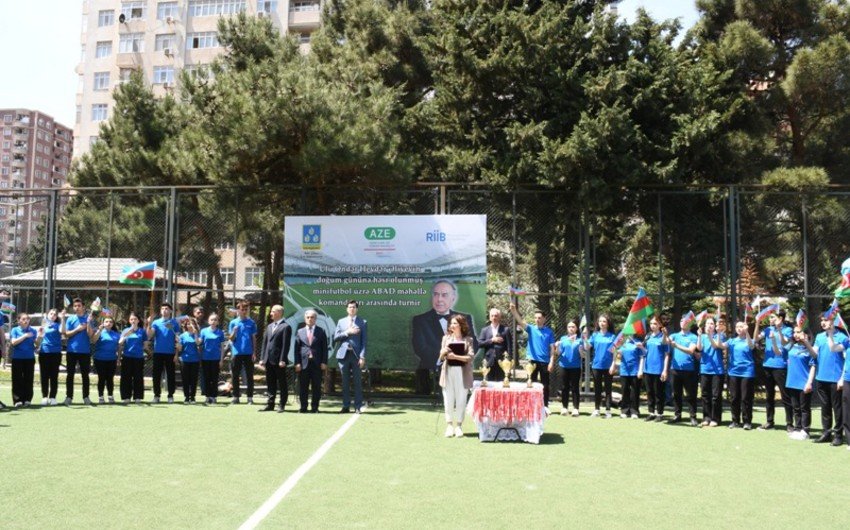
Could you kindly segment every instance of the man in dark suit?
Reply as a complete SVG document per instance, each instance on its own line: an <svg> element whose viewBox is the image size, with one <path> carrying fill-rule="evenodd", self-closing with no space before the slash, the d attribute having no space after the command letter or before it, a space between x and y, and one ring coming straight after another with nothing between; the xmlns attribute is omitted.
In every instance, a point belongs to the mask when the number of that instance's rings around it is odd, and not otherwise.
<svg viewBox="0 0 850 530"><path fill-rule="evenodd" d="M259 411L272 411L275 407L276 396L279 388L280 396L278 412L283 413L288 399L288 388L286 374L286 367L288 360L288 352L292 336L292 329L283 319L284 308L280 305L274 305L271 309L271 321L266 328L262 347L261 364L265 366L268 391L268 401L266 407Z"/></svg>
<svg viewBox="0 0 850 530"><path fill-rule="evenodd" d="M305 312L305 326L298 330L296 335L294 359L296 371L299 375L300 395L300 413L307 413L308 387L311 387L312 393L311 407L310 412L317 414L321 395L322 375L327 368L328 356L328 337L321 327L316 326L317 314L315 310L310 309Z"/></svg>
<svg viewBox="0 0 850 530"><path fill-rule="evenodd" d="M336 354L341 375L343 402L341 413L349 413L351 404L350 379L354 381L354 402L355 412L359 414L363 405L362 376L361 372L365 365L367 330L367 321L357 316L358 304L356 300L350 300L347 304L347 317L341 318L338 322L334 334L334 342L338 344Z"/></svg>
<svg viewBox="0 0 850 530"><path fill-rule="evenodd" d="M452 281L445 279L439 279L432 285L431 294L431 309L425 313L412 317L412 339L414 354L420 359L415 375L415 389L417 394L430 394L432 390L432 375L436 367L442 339L448 328L450 314L460 314L466 319L475 343L473 348L477 350L477 342L471 315L451 311L457 300L457 287Z"/></svg>
<svg viewBox="0 0 850 530"><path fill-rule="evenodd" d="M509 358L512 354L512 336L509 328L501 324L501 319L502 315L500 310L492 307L489 313L490 324L482 329L479 339L479 346L485 349L484 359L484 363L490 370L487 375L487 380L492 381L499 381L503 380L505 375L503 369L498 365L498 361L502 359L506 352Z"/></svg>

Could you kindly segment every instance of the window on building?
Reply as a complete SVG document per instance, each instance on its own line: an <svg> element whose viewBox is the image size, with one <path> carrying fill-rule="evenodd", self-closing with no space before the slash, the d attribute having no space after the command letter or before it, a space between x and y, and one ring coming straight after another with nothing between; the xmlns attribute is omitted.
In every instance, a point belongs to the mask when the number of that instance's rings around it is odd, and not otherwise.
<svg viewBox="0 0 850 530"><path fill-rule="evenodd" d="M98 12L98 27L102 27L109 26L114 24L114 10L102 10Z"/></svg>
<svg viewBox="0 0 850 530"><path fill-rule="evenodd" d="M5 176L9 174L9 168L5 167L1 168L0 169L0 174L1 174ZM6 182L1 183L4 184L8 185L7 184ZM6 187L8 186L3 186Z"/></svg>
<svg viewBox="0 0 850 530"><path fill-rule="evenodd" d="M9 149L11 145L10 141L3 141L3 148L5 149Z"/></svg>
<svg viewBox="0 0 850 530"><path fill-rule="evenodd" d="M167 34L159 34L155 36L155 51L162 51L166 49L170 50L172 53L175 49L175 34L171 33Z"/></svg>
<svg viewBox="0 0 850 530"><path fill-rule="evenodd" d="M95 145L99 140L99 136L90 136L89 139L89 145L90 147Z"/></svg>
<svg viewBox="0 0 850 530"><path fill-rule="evenodd" d="M187 49L197 49L218 47L219 45L216 32L200 32L198 33L187 33L186 44Z"/></svg>
<svg viewBox="0 0 850 530"><path fill-rule="evenodd" d="M174 81L174 66L154 66L153 71L153 84L162 84L167 83L172 84Z"/></svg>
<svg viewBox="0 0 850 530"><path fill-rule="evenodd" d="M144 33L128 33L120 35L119 44L119 53L123 53L144 52Z"/></svg>
<svg viewBox="0 0 850 530"><path fill-rule="evenodd" d="M82 106L80 105L76 105L76 112L75 123L79 123L81 122L82 110Z"/></svg>
<svg viewBox="0 0 850 530"><path fill-rule="evenodd" d="M7 211L5 207L0 207L0 215L6 215Z"/></svg>
<svg viewBox="0 0 850 530"><path fill-rule="evenodd" d="M128 2L123 2L121 6L121 14L123 14L127 20L136 19L141 19L145 18L146 12L146 1L130 1Z"/></svg>
<svg viewBox="0 0 850 530"><path fill-rule="evenodd" d="M214 75L211 69L209 64L189 64L184 66L183 70L188 73L191 77L195 78L208 79L213 79Z"/></svg>
<svg viewBox="0 0 850 530"><path fill-rule="evenodd" d="M244 284L245 287L262 287L263 283L263 275L262 268L258 267L246 267L245 271Z"/></svg>
<svg viewBox="0 0 850 530"><path fill-rule="evenodd" d="M104 58L110 56L112 52L112 41L98 41L96 45L95 56L97 58Z"/></svg>
<svg viewBox="0 0 850 530"><path fill-rule="evenodd" d="M167 17L171 17L176 19L178 14L178 3L174 1L167 2L159 2L157 5L157 20L166 20Z"/></svg>
<svg viewBox="0 0 850 530"><path fill-rule="evenodd" d="M290 11L297 12L305 12L320 11L320 2L313 0L297 0L290 3Z"/></svg>
<svg viewBox="0 0 850 530"><path fill-rule="evenodd" d="M4 128L3 133L4 136L11 136L12 132L12 129L10 128Z"/></svg>
<svg viewBox="0 0 850 530"><path fill-rule="evenodd" d="M311 34L309 33L303 33L299 34L299 43L302 44L309 44L311 40Z"/></svg>
<svg viewBox="0 0 850 530"><path fill-rule="evenodd" d="M220 273L222 277L222 283L225 285L234 285L234 269L230 267L220 268Z"/></svg>
<svg viewBox="0 0 850 530"><path fill-rule="evenodd" d="M80 51L80 62L84 62L86 58L85 56L86 52L86 46L85 44L81 44Z"/></svg>
<svg viewBox="0 0 850 530"><path fill-rule="evenodd" d="M269 14L273 13L277 11L278 4L278 0L258 0L257 5L257 12Z"/></svg>
<svg viewBox="0 0 850 530"><path fill-rule="evenodd" d="M93 90L98 91L104 91L109 89L109 79L110 77L109 72L94 72L94 83Z"/></svg>
<svg viewBox="0 0 850 530"><path fill-rule="evenodd" d="M10 155L8 154L3 154L2 157L2 161L5 162L9 162L10 160Z"/></svg>
<svg viewBox="0 0 850 530"><path fill-rule="evenodd" d="M91 111L91 120L95 122L99 121L103 121L107 119L108 112L108 108L107 104L98 103L96 104L92 104Z"/></svg>
<svg viewBox="0 0 850 530"><path fill-rule="evenodd" d="M3 121L6 123L11 123L13 120L13 115L11 114L5 114L4 117Z"/></svg>
<svg viewBox="0 0 850 530"><path fill-rule="evenodd" d="M215 249L218 250L230 250L234 248L233 243L232 241L221 241L215 245Z"/></svg>
<svg viewBox="0 0 850 530"><path fill-rule="evenodd" d="M123 68L119 70L119 82L121 83L125 83L129 81L131 77L133 70L134 69L127 68Z"/></svg>
<svg viewBox="0 0 850 530"><path fill-rule="evenodd" d="M246 10L246 0L190 0L188 10L189 16L199 16L230 15Z"/></svg>
<svg viewBox="0 0 850 530"><path fill-rule="evenodd" d="M198 283L203 284L207 283L208 274L206 270L195 270L197 271L184 272L182 275L189 280Z"/></svg>

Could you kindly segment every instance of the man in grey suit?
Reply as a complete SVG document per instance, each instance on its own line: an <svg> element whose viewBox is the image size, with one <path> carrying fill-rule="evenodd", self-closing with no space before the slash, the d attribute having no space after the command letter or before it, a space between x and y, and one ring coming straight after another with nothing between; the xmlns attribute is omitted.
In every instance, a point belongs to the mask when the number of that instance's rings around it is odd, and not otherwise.
<svg viewBox="0 0 850 530"><path fill-rule="evenodd" d="M340 413L349 413L351 401L350 396L350 378L354 379L354 391L355 397L354 402L355 412L360 414L363 402L361 370L365 367L365 359L367 332L367 322L357 316L358 302L350 299L347 303L347 316L338 321L334 334L334 341L337 345L336 355L340 370L342 383L343 405Z"/></svg>
<svg viewBox="0 0 850 530"><path fill-rule="evenodd" d="M327 368L328 356L328 338L323 329L316 325L317 319L317 311L310 309L304 313L305 326L297 331L296 336L294 357L295 369L299 375L300 397L300 413L307 413L308 388L312 390L311 413L318 413L321 390L322 375Z"/></svg>
<svg viewBox="0 0 850 530"><path fill-rule="evenodd" d="M284 308L280 305L274 305L271 309L271 321L266 328L262 346L261 363L265 367L268 392L268 401L266 407L259 411L274 411L276 396L279 389L280 397L278 412L283 413L288 399L288 390L286 374L286 367L288 360L288 353L292 336L292 329L283 319Z"/></svg>

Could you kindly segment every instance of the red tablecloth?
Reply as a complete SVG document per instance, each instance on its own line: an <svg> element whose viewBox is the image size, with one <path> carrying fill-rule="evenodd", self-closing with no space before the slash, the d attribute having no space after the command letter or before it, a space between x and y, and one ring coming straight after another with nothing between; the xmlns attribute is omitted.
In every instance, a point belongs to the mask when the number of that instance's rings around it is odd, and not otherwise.
<svg viewBox="0 0 850 530"><path fill-rule="evenodd" d="M521 387L503 388L500 383L498 386L476 387L475 392L472 416L476 422L487 420L491 422L511 424L522 422L540 422L544 405L543 389L538 384L533 388Z"/></svg>

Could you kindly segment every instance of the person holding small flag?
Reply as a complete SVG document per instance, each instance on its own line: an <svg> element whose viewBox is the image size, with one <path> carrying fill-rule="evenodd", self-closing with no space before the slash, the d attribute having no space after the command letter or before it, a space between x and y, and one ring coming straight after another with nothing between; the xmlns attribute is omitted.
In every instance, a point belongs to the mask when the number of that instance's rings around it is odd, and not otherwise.
<svg viewBox="0 0 850 530"><path fill-rule="evenodd" d="M786 430L789 434L795 430L792 424L793 412L789 395L785 387L788 361L787 356L788 349L786 348L792 337L792 328L785 321L786 312L779 308L778 304L774 304L768 318L771 325L759 332L760 320L756 319L754 334L756 343L764 342L764 358L762 364L765 376L766 406L766 422L757 429L762 430L768 430L774 427L774 423L776 403L775 394L778 387L782 404L785 410Z"/></svg>
<svg viewBox="0 0 850 530"><path fill-rule="evenodd" d="M569 415L569 402L571 398L573 405L571 415L575 417L579 416L581 364L582 366L581 345L582 341L578 334L578 327L574 320L568 320L567 325L567 334L561 337L556 346L556 350L553 354L549 366L549 372L553 373L556 361L560 368L562 375L562 404L561 415Z"/></svg>
<svg viewBox="0 0 850 530"><path fill-rule="evenodd" d="M136 404L141 404L144 397L144 384L143 375L145 360L144 344L147 340L147 333L140 325L140 318L135 312L131 312L128 317L129 326L123 331L119 340L119 344L121 351L121 370L119 388L121 398L124 404L129 404L132 398Z"/></svg>
<svg viewBox="0 0 850 530"><path fill-rule="evenodd" d="M9 357L11 361L12 389L13 402L15 407L30 406L33 397L35 350L41 339L35 329L29 326L30 319L27 313L20 313L18 317L18 325L10 331L10 348Z"/></svg>
<svg viewBox="0 0 850 530"><path fill-rule="evenodd" d="M755 345L749 334L748 324L742 320L736 323L736 336L720 346L728 353L728 371L729 379L728 383L731 396L731 406L732 422L728 428L740 428L743 420L743 430L752 430L752 425L755 377L755 360L754 355Z"/></svg>
<svg viewBox="0 0 850 530"><path fill-rule="evenodd" d="M162 373L165 369L167 382L167 396L169 404L173 403L173 396L176 390L176 384L175 365L177 361L177 355L176 346L178 342L178 336L180 325L172 316L173 309L170 303L165 302L160 305L160 318L153 320L153 315L148 316L146 330L148 340L153 340L153 388L154 394L153 403L159 403L161 398Z"/></svg>
<svg viewBox="0 0 850 530"><path fill-rule="evenodd" d="M79 366L82 383L83 400L85 405L92 405L89 396L90 387L91 349L90 339L95 330L89 317L85 312L83 302L80 298L74 298L72 302L73 315L67 316L64 310L60 313L60 331L67 341L66 366L66 398L64 403L67 407L72 404L74 392L74 380L77 366Z"/></svg>
<svg viewBox="0 0 850 530"><path fill-rule="evenodd" d="M669 336L668 341L670 352L665 362L665 372L669 367L673 390L674 416L671 420L672 424L682 421L683 395L687 394L691 426L697 426L698 422L696 417L697 403L698 375L696 366L699 358L699 352L697 352L697 336L690 331L691 326L696 318L693 311L689 311L680 321L680 331Z"/></svg>
<svg viewBox="0 0 850 530"><path fill-rule="evenodd" d="M55 309L50 309L45 320L37 332L41 338L40 345L37 349L40 373L41 387L43 397L41 405L57 405L56 397L58 389L58 378L62 355L62 338L60 330L59 312Z"/></svg>
<svg viewBox="0 0 850 530"><path fill-rule="evenodd" d="M583 333L582 351L586 354L592 354L592 366L594 385L594 411L590 416L595 417L601 417L600 409L602 402L603 385L605 396L605 418L611 418L612 392L613 377L609 370L613 360L613 355L611 347L617 337L613 332L610 317L606 314L600 314L597 320L597 330L588 338L586 332Z"/></svg>
<svg viewBox="0 0 850 530"><path fill-rule="evenodd" d="M845 350L848 346L848 336L834 329L834 317L838 308L837 301L821 316L821 327L823 331L816 336L814 343L809 350L811 354L817 361L817 366L815 379L817 383L817 395L821 405L822 434L813 441L819 443L831 442L833 446L841 446L845 440L842 425L842 389L843 373L845 361Z"/></svg>
<svg viewBox="0 0 850 530"><path fill-rule="evenodd" d="M211 313L207 319L208 326L203 328L199 334L198 341L201 348L201 362L202 376L204 380L203 391L206 398L205 405L215 404L218 396L218 390L219 374L224 362L225 336L223 331L219 327L219 317L217 313Z"/></svg>
<svg viewBox="0 0 850 530"><path fill-rule="evenodd" d="M619 357L619 374L622 387L622 395L620 403L621 412L620 417L624 418L639 419L640 385L638 376L642 358L645 352L643 343L635 341L634 337L628 337L620 346L615 342L612 346L612 362L609 369L609 374L613 376L618 370L617 361Z"/></svg>
<svg viewBox="0 0 850 530"><path fill-rule="evenodd" d="M199 339L198 332L199 331L193 318L186 317L180 319L182 332L179 336L179 343L181 371L181 377L185 404L191 404L195 403L200 363L200 357L198 351L198 343Z"/></svg>
<svg viewBox="0 0 850 530"><path fill-rule="evenodd" d="M118 362L118 350L121 336L115 329L114 319L110 316L106 316L91 338L91 342L94 349L93 359L98 377L98 404L104 404L104 389L106 390L110 404L114 404L114 379Z"/></svg>
<svg viewBox="0 0 850 530"><path fill-rule="evenodd" d="M703 420L700 427L716 427L721 423L723 406L722 399L722 393L725 373L722 344L726 339L725 335L717 332L715 318L709 315L704 322L704 332L698 327L698 336L697 349L700 353L700 382L703 410Z"/></svg>
<svg viewBox="0 0 850 530"><path fill-rule="evenodd" d="M544 406L548 414L550 383L548 364L556 349L555 345L556 341L554 333L550 327L546 325L546 316L542 310L534 310L534 324L527 323L519 314L515 304L511 302L510 309L516 324L525 330L528 335L527 350L527 359L535 364L536 368L532 375L532 380L538 380L542 383L544 392Z"/></svg>
<svg viewBox="0 0 850 530"><path fill-rule="evenodd" d="M808 334L804 327L797 325L794 329L791 342L787 346L788 365L785 385L792 405L793 423L794 430L789 434L790 439L802 441L808 440L811 423L811 401L817 364L815 358L811 353L812 347Z"/></svg>
<svg viewBox="0 0 850 530"><path fill-rule="evenodd" d="M663 421L663 414L665 402L665 383L667 379L666 359L669 353L668 335L658 316L653 316L649 321L650 330L643 342L645 353L640 359L639 376L644 378L646 388L648 413L645 421Z"/></svg>

